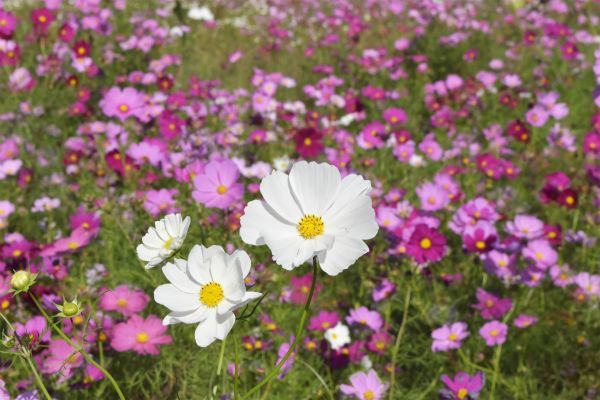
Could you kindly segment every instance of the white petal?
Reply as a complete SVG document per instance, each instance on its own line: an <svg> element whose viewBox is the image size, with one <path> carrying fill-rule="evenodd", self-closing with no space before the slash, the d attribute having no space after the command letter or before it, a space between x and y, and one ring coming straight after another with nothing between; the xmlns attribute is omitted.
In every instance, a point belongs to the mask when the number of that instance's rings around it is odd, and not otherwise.
<svg viewBox="0 0 600 400"><path fill-rule="evenodd" d="M345 204L347 205L332 215L329 212L323 217L327 232L337 235L349 236L364 240L373 238L377 233L379 228L375 218L375 213L372 207L372 203L370 198L366 196L360 196Z"/></svg>
<svg viewBox="0 0 600 400"><path fill-rule="evenodd" d="M226 283L228 279L232 278L229 276L230 272L225 258L227 253L223 252L213 254L210 260L210 270L212 281L217 282L221 284Z"/></svg>
<svg viewBox="0 0 600 400"><path fill-rule="evenodd" d="M245 251L241 250L235 250L230 257L228 262L233 262L240 266L242 273L242 277L245 278L250 271L251 267L251 261L249 255Z"/></svg>
<svg viewBox="0 0 600 400"><path fill-rule="evenodd" d="M228 269L227 275L220 282L222 282L225 296L228 300L235 302L239 302L245 294L246 290L243 278L241 269L239 265L233 264Z"/></svg>
<svg viewBox="0 0 600 400"><path fill-rule="evenodd" d="M290 270L300 265L305 262L307 258L302 255L306 253L303 249L307 246L306 240L302 239L298 234L289 236L277 237L277 236L266 238L266 243L272 253L274 261L279 265L285 269Z"/></svg>
<svg viewBox="0 0 600 400"><path fill-rule="evenodd" d="M253 245L261 245L265 244L264 235L280 235L284 232L289 232L296 229L296 225L285 221L278 217L276 212L271 209L266 203L258 200L253 200L246 207L240 221L241 228L239 233L244 242Z"/></svg>
<svg viewBox="0 0 600 400"><path fill-rule="evenodd" d="M349 237L340 236L336 237L333 248L322 254L319 259L321 269L329 275L335 276L350 266L361 256L369 251L369 250L365 243L361 240Z"/></svg>
<svg viewBox="0 0 600 400"><path fill-rule="evenodd" d="M148 231L142 238L142 243L151 248L156 248L158 249L163 248L165 240L163 240L159 237L155 228L150 227Z"/></svg>
<svg viewBox="0 0 600 400"><path fill-rule="evenodd" d="M163 325L168 325L180 323L189 324L197 323L205 319L208 313L208 308L204 307L200 307L192 312L170 312L163 320Z"/></svg>
<svg viewBox="0 0 600 400"><path fill-rule="evenodd" d="M371 189L370 181L366 180L358 175L351 174L345 177L342 181L340 190L336 199L328 211L327 214L333 217L340 211L345 209L348 205L350 203L356 199L363 196L367 196Z"/></svg>
<svg viewBox="0 0 600 400"><path fill-rule="evenodd" d="M292 168L289 177L290 186L295 197L298 201L303 211L303 215L313 214L321 217L334 201L341 187L341 179L339 171L336 167L325 163L320 163L302 161L295 164ZM295 222L299 222L298 218Z"/></svg>
<svg viewBox="0 0 600 400"><path fill-rule="evenodd" d="M210 313L205 320L199 323L195 331L195 339L198 346L202 347L206 347L215 341L217 328L216 311Z"/></svg>
<svg viewBox="0 0 600 400"><path fill-rule="evenodd" d="M162 269L163 273L168 280L178 289L183 292L198 295L200 290L200 286L198 283L191 280L189 275L187 274L185 270L181 270L180 265L176 265L171 263L167 263Z"/></svg>
<svg viewBox="0 0 600 400"><path fill-rule="evenodd" d="M178 235L178 229L181 219L181 215L179 214L169 214L164 217L165 225L166 230L168 235L171 237L177 237Z"/></svg>
<svg viewBox="0 0 600 400"><path fill-rule="evenodd" d="M204 256L204 251L206 250L203 246L195 245L190 252L188 259L188 272L193 279L198 283L202 285L207 283L211 281L211 278L209 268L210 265L208 261L205 261Z"/></svg>
<svg viewBox="0 0 600 400"><path fill-rule="evenodd" d="M284 173L280 171L274 171L263 179L260 186L260 190L266 203L282 218L292 223L296 223L301 219L303 214L299 205L293 196L290 188L288 176Z"/></svg>
<svg viewBox="0 0 600 400"><path fill-rule="evenodd" d="M158 251L143 244L139 244L136 249L137 254L138 258L144 261L149 261L158 255Z"/></svg>
<svg viewBox="0 0 600 400"><path fill-rule="evenodd" d="M216 338L222 340L226 337L231 330L235 322L235 316L232 312L223 316L217 315L217 321Z"/></svg>
<svg viewBox="0 0 600 400"><path fill-rule="evenodd" d="M199 293L192 294L183 292L171 284L165 284L156 288L154 292L154 298L156 302L165 306L171 310L179 312L188 311L192 311L200 307Z"/></svg>

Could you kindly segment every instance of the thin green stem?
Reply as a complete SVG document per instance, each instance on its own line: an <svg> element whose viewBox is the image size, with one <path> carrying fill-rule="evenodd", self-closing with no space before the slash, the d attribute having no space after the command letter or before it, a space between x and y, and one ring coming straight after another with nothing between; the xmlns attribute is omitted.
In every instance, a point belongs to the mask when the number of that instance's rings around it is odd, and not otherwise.
<svg viewBox="0 0 600 400"><path fill-rule="evenodd" d="M296 331L295 337L290 347L279 363L267 374L265 378L247 392L242 398L242 400L248 399L262 387L271 381L275 377L279 375L284 364L293 354L298 344L302 341L305 324L309 314L317 279L318 269L318 263L316 255L313 259L313 275L310 290L298 325Z"/></svg>
<svg viewBox="0 0 600 400"><path fill-rule="evenodd" d="M401 325L398 332L393 349L392 354L391 366L390 377L390 384L389 399L393 399L394 388L395 380L395 376L397 357L402 337L403 336L408 318L408 313L411 297L412 285L408 287L405 295L403 315Z"/></svg>
<svg viewBox="0 0 600 400"><path fill-rule="evenodd" d="M311 365L304 361L300 359L297 360L302 364L313 373L313 374L321 384L325 390L330 400L335 400L335 398L324 379Z"/></svg>
<svg viewBox="0 0 600 400"><path fill-rule="evenodd" d="M227 337L225 337L222 342L220 351L219 358L217 366L217 376L220 376L222 368L224 357L227 339Z"/></svg>
<svg viewBox="0 0 600 400"><path fill-rule="evenodd" d="M25 357L27 363L31 370L40 389L44 395L45 399L52 400L52 398L48 392L38 372L36 367L32 361L31 357Z"/></svg>
<svg viewBox="0 0 600 400"><path fill-rule="evenodd" d="M499 345L496 349L495 355L494 357L493 364L494 370L492 378L492 384L490 392L490 395L489 399L492 400L494 399L494 395L498 377L499 373L499 367L502 349L502 345Z"/></svg>
<svg viewBox="0 0 600 400"><path fill-rule="evenodd" d="M31 370L40 389L46 398L46 399L50 400L53 398L49 394L39 374L35 365L32 361L30 352L28 350L21 352L22 357L26 359L26 362ZM4 321L10 329L11 331L15 332L14 328L10 322L3 313L0 312L0 316ZM21 347L22 344L17 334L15 336Z"/></svg>
<svg viewBox="0 0 600 400"><path fill-rule="evenodd" d="M234 400L237 400L239 391L238 388L238 346L237 337L233 336L234 342L234 390L233 394L234 396Z"/></svg>
<svg viewBox="0 0 600 400"><path fill-rule="evenodd" d="M98 363L80 346L75 344L62 330L58 325L54 323L50 317L47 314L39 302L37 298L33 293L29 293L30 297L36 305L39 310L46 320L62 339L70 345L74 349L78 351L86 360L88 362L93 365L105 375L112 385L120 400L125 400L125 397L122 392L118 384L114 378L103 366Z"/></svg>

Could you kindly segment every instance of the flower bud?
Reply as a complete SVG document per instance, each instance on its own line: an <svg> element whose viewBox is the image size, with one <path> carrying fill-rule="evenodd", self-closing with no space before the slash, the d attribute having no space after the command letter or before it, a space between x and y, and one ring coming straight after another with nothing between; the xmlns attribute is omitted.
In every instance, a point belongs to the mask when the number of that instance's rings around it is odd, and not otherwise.
<svg viewBox="0 0 600 400"><path fill-rule="evenodd" d="M67 301L67 300L63 298L63 304L61 305L55 304L58 310L60 311L57 316L65 318L71 318L75 317L81 313L82 311L81 305L76 298L71 301Z"/></svg>
<svg viewBox="0 0 600 400"><path fill-rule="evenodd" d="M24 292L28 291L35 281L36 275L24 270L19 270L14 273L11 279L11 285L13 289L17 292Z"/></svg>

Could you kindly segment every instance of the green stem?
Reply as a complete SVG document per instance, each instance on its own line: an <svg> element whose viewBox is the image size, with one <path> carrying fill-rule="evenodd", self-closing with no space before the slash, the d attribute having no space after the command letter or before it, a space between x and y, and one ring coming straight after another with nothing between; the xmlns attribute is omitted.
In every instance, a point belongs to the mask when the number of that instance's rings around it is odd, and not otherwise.
<svg viewBox="0 0 600 400"><path fill-rule="evenodd" d="M308 317L313 296L316 285L318 270L318 263L316 255L313 259L313 275L310 290L298 325L296 330L296 334L293 342L288 350L279 363L269 372L265 378L247 392L242 398L242 400L248 399L262 387L268 383L275 377L279 375L284 364L292 355L298 344L302 341L304 328L306 321Z"/></svg>
<svg viewBox="0 0 600 400"><path fill-rule="evenodd" d="M313 373L313 374L321 384L325 390L330 400L335 400L335 398L333 394L330 390L327 384L324 379L311 365L304 361L300 359L297 360L302 364Z"/></svg>
<svg viewBox="0 0 600 400"><path fill-rule="evenodd" d="M224 357L225 350L226 346L227 338L226 336L222 341L221 346L219 358L217 366L217 376L220 376L222 368Z"/></svg>
<svg viewBox="0 0 600 400"><path fill-rule="evenodd" d="M237 400L239 391L238 388L238 346L237 337L233 336L234 342L234 390L233 394L234 396L234 400Z"/></svg>
<svg viewBox="0 0 600 400"><path fill-rule="evenodd" d="M45 399L52 400L52 398L48 392L38 372L36 367L33 362L32 363L31 357L25 357L28 364L32 372L39 387L44 395Z"/></svg>
<svg viewBox="0 0 600 400"><path fill-rule="evenodd" d="M21 355L27 360L27 363L34 375L36 382L44 395L48 400L52 400L52 398L49 394L39 374L35 365L31 359L31 355L29 351L23 351ZM0 312L0 316L8 326L12 332L16 332L14 328L10 322L3 313ZM23 347L18 335L14 334L21 347Z"/></svg>
<svg viewBox="0 0 600 400"><path fill-rule="evenodd" d="M496 350L494 359L493 363L494 371L492 379L492 383L489 400L493 400L499 372L499 366L501 355L502 349L502 345L499 345Z"/></svg>
<svg viewBox="0 0 600 400"><path fill-rule="evenodd" d="M395 375L397 356L399 349L402 337L404 333L408 316L408 311L410 303L412 286L409 286L405 294L403 315L401 325L397 334L394 346L392 353L391 368L390 375L390 384L389 399L393 399L394 386L395 382Z"/></svg>
<svg viewBox="0 0 600 400"><path fill-rule="evenodd" d="M29 292L30 297L36 305L39 310L46 320L50 325L58 334L58 335L74 349L78 351L85 359L88 362L93 365L105 375L112 385L120 400L125 400L125 397L122 392L119 386L114 378L104 367L99 364L80 346L75 344L62 330L59 326L55 324L52 320L47 314L39 302L36 296Z"/></svg>

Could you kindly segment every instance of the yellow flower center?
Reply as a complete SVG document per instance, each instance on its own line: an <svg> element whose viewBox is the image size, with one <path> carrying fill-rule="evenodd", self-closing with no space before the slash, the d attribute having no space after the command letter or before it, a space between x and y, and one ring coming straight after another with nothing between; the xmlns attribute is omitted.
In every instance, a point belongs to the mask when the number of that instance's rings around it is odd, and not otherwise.
<svg viewBox="0 0 600 400"><path fill-rule="evenodd" d="M222 195L226 193L227 191L227 187L223 185L219 185L217 188L217 190L218 194Z"/></svg>
<svg viewBox="0 0 600 400"><path fill-rule="evenodd" d="M7 25L7 21L5 19L1 19L3 20L0 20L0 26L5 26Z"/></svg>
<svg viewBox="0 0 600 400"><path fill-rule="evenodd" d="M477 241L476 244L476 248L481 250L485 249L486 245L485 242L481 241Z"/></svg>
<svg viewBox="0 0 600 400"><path fill-rule="evenodd" d="M72 241L68 243L68 248L72 250L76 249L78 247L78 243L74 241Z"/></svg>
<svg viewBox="0 0 600 400"><path fill-rule="evenodd" d="M574 204L574 198L572 196L568 196L566 199L566 203L570 205Z"/></svg>
<svg viewBox="0 0 600 400"><path fill-rule="evenodd" d="M491 331L490 334L493 338L494 337L498 336L499 333L497 329L496 331L495 329Z"/></svg>
<svg viewBox="0 0 600 400"><path fill-rule="evenodd" d="M297 229L300 235L305 239L311 239L318 236L322 235L324 231L324 225L323 221L321 217L310 214L304 216L297 225Z"/></svg>
<svg viewBox="0 0 600 400"><path fill-rule="evenodd" d="M121 298L122 299L118 299L117 304L118 307L125 307L127 305L127 301L126 300Z"/></svg>
<svg viewBox="0 0 600 400"><path fill-rule="evenodd" d="M494 306L494 301L490 300L486 300L485 303L486 307L490 308Z"/></svg>
<svg viewBox="0 0 600 400"><path fill-rule="evenodd" d="M431 248L432 244L430 239L429 238L425 238L420 241L420 247L423 249L427 249Z"/></svg>
<svg viewBox="0 0 600 400"><path fill-rule="evenodd" d="M124 113L128 111L129 111L129 106L125 104L123 104L119 106L119 110Z"/></svg>
<svg viewBox="0 0 600 400"><path fill-rule="evenodd" d="M364 391L363 398L366 400L373 400L375 397L375 395L373 391L369 390L365 392Z"/></svg>
<svg viewBox="0 0 600 400"><path fill-rule="evenodd" d="M141 344L147 343L149 339L149 337L147 333L145 332L141 332L136 335L136 341Z"/></svg>
<svg viewBox="0 0 600 400"><path fill-rule="evenodd" d="M449 340L454 342L455 341L459 338L457 337L456 333L450 333L450 335L448 337Z"/></svg>
<svg viewBox="0 0 600 400"><path fill-rule="evenodd" d="M540 260L544 260L542 259L544 258L542 253L540 252L536 252L535 255L536 259Z"/></svg>
<svg viewBox="0 0 600 400"><path fill-rule="evenodd" d="M19 249L15 250L14 250L12 254L14 258L15 257L20 257L22 254L21 250L17 250Z"/></svg>
<svg viewBox="0 0 600 400"><path fill-rule="evenodd" d="M468 394L468 393L467 389L463 388L461 388L457 393L458 400L459 399L465 399Z"/></svg>
<svg viewBox="0 0 600 400"><path fill-rule="evenodd" d="M379 350L383 350L385 347L385 343L381 342L376 342L375 347Z"/></svg>
<svg viewBox="0 0 600 400"><path fill-rule="evenodd" d="M42 15L42 16L39 17L38 20L43 23L44 23L48 20L47 19L46 17Z"/></svg>
<svg viewBox="0 0 600 400"><path fill-rule="evenodd" d="M170 237L169 239L165 241L164 246L164 247L166 250L170 250L173 240L174 239Z"/></svg>
<svg viewBox="0 0 600 400"><path fill-rule="evenodd" d="M305 138L304 141L304 145L306 146L310 146L312 144L312 140L309 138Z"/></svg>
<svg viewBox="0 0 600 400"><path fill-rule="evenodd" d="M330 323L328 322L323 322L322 325L323 328L326 329L330 327Z"/></svg>
<svg viewBox="0 0 600 400"><path fill-rule="evenodd" d="M435 204L436 200L435 197L431 196L427 198L427 202L432 205Z"/></svg>
<svg viewBox="0 0 600 400"><path fill-rule="evenodd" d="M200 291L200 299L201 303L208 307L212 308L217 306L224 298L224 294L222 286L218 283L212 282L205 285L203 285Z"/></svg>

